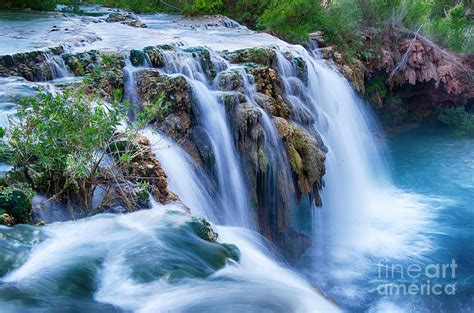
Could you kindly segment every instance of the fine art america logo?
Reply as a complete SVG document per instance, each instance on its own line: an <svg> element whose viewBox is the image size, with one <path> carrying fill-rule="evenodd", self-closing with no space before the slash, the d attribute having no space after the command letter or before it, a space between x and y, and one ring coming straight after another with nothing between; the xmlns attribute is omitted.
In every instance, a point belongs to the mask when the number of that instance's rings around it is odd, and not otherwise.
<svg viewBox="0 0 474 313"><path fill-rule="evenodd" d="M455 295L456 289L456 284L455 282L457 265L454 259L449 264L430 264L422 266L418 264L403 265L399 264L391 263L381 260L377 263L378 269L378 278L382 280L388 280L393 282L391 283L377 285L377 292L381 295L425 295L429 296L434 295Z"/></svg>

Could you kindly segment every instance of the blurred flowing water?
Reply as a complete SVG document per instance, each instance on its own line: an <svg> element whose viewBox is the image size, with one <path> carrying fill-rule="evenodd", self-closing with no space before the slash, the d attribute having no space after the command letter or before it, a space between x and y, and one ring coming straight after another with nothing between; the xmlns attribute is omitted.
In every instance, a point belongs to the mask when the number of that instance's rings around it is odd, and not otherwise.
<svg viewBox="0 0 474 313"><path fill-rule="evenodd" d="M98 18L50 14L29 15L0 13L0 25L11 30L0 36L1 54L53 46L52 40L66 44L70 51L97 49L127 50L152 45L179 42L175 52L165 53L164 75L183 75L191 87L200 123L210 141L215 158L213 172L217 185L177 143L159 132L149 129L145 133L169 178L169 186L183 202L164 206L154 203L152 209L124 215L101 214L90 218L38 227L20 225L10 228L0 226L0 310L8 312L48 311L111 312L121 311L160 312L298 312L333 311L340 309L324 298L331 298L343 309L356 312L375 311L469 311L473 306L473 263L474 141L438 126L417 129L385 138L367 106L354 92L347 81L314 51L290 45L267 34L258 34L231 22L216 26L162 14L140 16L150 28L138 29L115 23L102 23ZM304 201L313 214L301 218L313 240L312 246L296 265L299 274L277 255L267 241L258 234L242 166L217 82L222 73L232 70L241 76L246 101L260 113L271 175L265 185L272 196L265 203L270 211L280 207L284 198L294 216L301 213L292 188L280 188L279 184L289 185L290 169L272 119L257 103L254 83L244 68L226 62L218 51L269 45L276 47L277 66L285 96L292 109L291 120L303 127L327 148L325 183L322 193L323 208L317 208L308 199ZM411 265L425 267L431 264L450 263L453 258L457 262L456 295L437 296L382 294L380 285L423 283L430 278L425 274L415 279L399 275ZM39 87L54 90L54 82L31 83L18 78L0 78L1 123L7 125L6 114L14 114L14 103L22 96L34 94ZM193 219L184 208L209 220L219 234L218 242L237 245L241 254L240 262L228 260L221 245L203 240L192 231ZM197 45L206 46L218 75L212 80L202 63L187 48ZM126 62L126 98L137 105L134 74L139 69ZM59 59L50 56L49 63L59 80L70 75ZM305 60L307 77L300 76L297 59ZM397 264L396 274L385 275L383 270ZM451 279L431 279L431 283L450 284ZM17 36L20 45L11 48L8 42ZM62 30L47 34L54 25ZM8 170L8 164L3 164L0 170ZM324 295L315 292L315 285Z"/></svg>

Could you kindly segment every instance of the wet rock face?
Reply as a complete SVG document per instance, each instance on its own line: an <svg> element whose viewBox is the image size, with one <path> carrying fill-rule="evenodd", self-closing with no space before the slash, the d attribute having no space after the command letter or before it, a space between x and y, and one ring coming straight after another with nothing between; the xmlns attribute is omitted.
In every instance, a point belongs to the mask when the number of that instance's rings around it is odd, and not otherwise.
<svg viewBox="0 0 474 313"><path fill-rule="evenodd" d="M289 106L286 102L283 97L283 93L281 89L281 85L278 74L275 70L269 67L258 67L250 69L250 73L254 76L257 91L267 97L259 97L259 104L267 110L271 115L286 118L290 117L291 111Z"/></svg>
<svg viewBox="0 0 474 313"><path fill-rule="evenodd" d="M58 47L54 48L51 48L45 51L35 51L15 54L13 55L6 55L0 56L0 77L19 76L31 81L41 81L52 80L54 77L54 72L50 62L49 64L47 55L60 55L63 51L63 47Z"/></svg>
<svg viewBox="0 0 474 313"><path fill-rule="evenodd" d="M265 171L266 165L261 154L264 148L264 131L260 123L261 113L256 107L248 103L242 103L236 105L232 113L233 118L230 121L234 130L234 137L236 141L238 149L240 153L243 165L243 169L246 175L248 185L253 199L258 199L257 186L257 173Z"/></svg>
<svg viewBox="0 0 474 313"><path fill-rule="evenodd" d="M144 48L143 51L150 61L151 65L156 68L160 68L164 66L164 57L163 52L169 50L173 50L174 48L173 46L167 45L160 45L156 46L149 46Z"/></svg>
<svg viewBox="0 0 474 313"><path fill-rule="evenodd" d="M112 13L106 18L106 22L111 23L118 23L130 26L132 27L145 28L147 27L147 25L140 21L136 16L132 14Z"/></svg>
<svg viewBox="0 0 474 313"><path fill-rule="evenodd" d="M198 125L192 103L192 91L185 78L181 76L171 77L160 74L157 70L146 69L135 72L135 78L140 105L143 107L150 105L161 96L164 100L170 104L169 109L160 116L156 116L151 122L162 131L179 142L184 149L189 153L197 165L210 169L214 166L215 160L211 145L203 128Z"/></svg>
<svg viewBox="0 0 474 313"><path fill-rule="evenodd" d="M328 46L330 47L324 47L320 49L321 56L327 60L333 61L335 65L339 70L347 79L351 84L354 89L358 92L363 95L366 90L365 81L364 81L367 68L359 61L357 59L355 62L351 63L345 61L341 53L334 51L334 47Z"/></svg>

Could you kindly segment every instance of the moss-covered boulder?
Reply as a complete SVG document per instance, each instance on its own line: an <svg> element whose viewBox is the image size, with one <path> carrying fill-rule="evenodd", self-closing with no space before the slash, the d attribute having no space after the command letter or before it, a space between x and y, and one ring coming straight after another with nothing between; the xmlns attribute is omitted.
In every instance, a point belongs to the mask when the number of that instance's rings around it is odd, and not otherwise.
<svg viewBox="0 0 474 313"><path fill-rule="evenodd" d="M285 145L286 151L291 168L296 177L296 189L299 195L310 194L314 195L315 199L316 205L320 206L322 205L319 192L323 186L323 176L325 172L325 155L316 139L312 136L303 128L282 118L277 117L274 119L277 130Z"/></svg>
<svg viewBox="0 0 474 313"><path fill-rule="evenodd" d="M130 60L133 66L140 66L144 64L145 62L145 55L144 51L140 50L135 50L135 49L130 51Z"/></svg>
<svg viewBox="0 0 474 313"><path fill-rule="evenodd" d="M251 48L238 50L230 52L224 52L224 56L232 63L254 63L260 65L271 67L276 67L277 63L277 58L276 53L274 48L270 47L263 47L259 48Z"/></svg>
<svg viewBox="0 0 474 313"><path fill-rule="evenodd" d="M30 221L31 207L32 209L31 201L31 197L27 195L27 193L13 186L2 186L0 189L0 215L2 216L0 219L0 224L6 225L10 225L18 223L27 223Z"/></svg>
<svg viewBox="0 0 474 313"><path fill-rule="evenodd" d="M144 48L143 51L148 57L153 67L159 68L164 66L164 51L167 51L174 50L174 47L171 45L159 45L157 46L149 46Z"/></svg>
<svg viewBox="0 0 474 313"><path fill-rule="evenodd" d="M125 61L123 55L119 53L115 52L106 52L94 50L78 53L64 53L62 57L65 63L69 68L72 73L77 76L82 76L92 71L97 68L103 70L107 70L116 69L121 70L125 65Z"/></svg>

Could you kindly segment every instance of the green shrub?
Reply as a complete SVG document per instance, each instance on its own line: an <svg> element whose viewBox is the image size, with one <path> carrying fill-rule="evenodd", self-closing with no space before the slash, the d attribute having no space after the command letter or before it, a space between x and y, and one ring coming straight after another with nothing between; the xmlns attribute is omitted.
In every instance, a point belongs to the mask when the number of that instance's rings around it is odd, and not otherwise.
<svg viewBox="0 0 474 313"><path fill-rule="evenodd" d="M119 141L131 142L137 133L127 129L118 131L119 126L125 115L124 110L115 103L107 104L78 93L65 92L54 96L48 93L41 92L35 97L26 98L21 101L16 114L10 121L11 127L3 139L3 144L8 147L10 161L16 171L21 173L23 181L29 181L36 190L49 194L55 197L75 201L85 208L91 208L93 194L97 187L108 180L120 181L122 177L117 177L115 172L103 162L107 157L110 146Z"/></svg>
<svg viewBox="0 0 474 313"><path fill-rule="evenodd" d="M439 115L438 119L443 123L449 126L461 129L466 135L470 136L474 136L474 113L465 111L464 107L450 107L452 108L447 108L442 111Z"/></svg>

